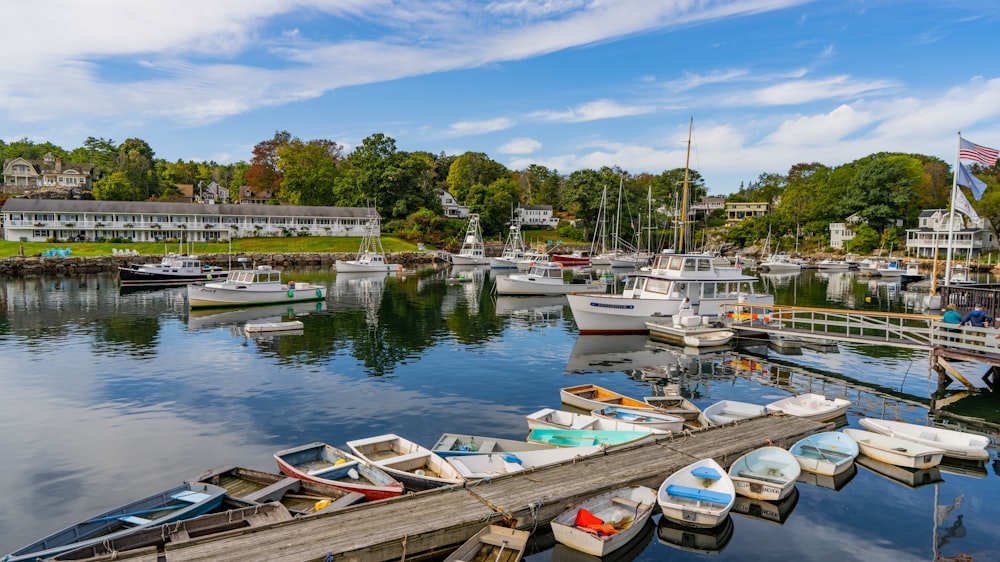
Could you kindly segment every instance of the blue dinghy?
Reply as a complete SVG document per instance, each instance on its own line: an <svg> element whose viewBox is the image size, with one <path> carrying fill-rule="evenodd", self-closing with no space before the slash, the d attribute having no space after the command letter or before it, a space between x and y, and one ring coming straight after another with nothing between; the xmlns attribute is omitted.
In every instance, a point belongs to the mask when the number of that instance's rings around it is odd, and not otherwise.
<svg viewBox="0 0 1000 562"><path fill-rule="evenodd" d="M226 492L224 488L204 483L185 483L179 486L108 511L64 529L12 552L2 560L9 562L47 558L62 553L119 538L145 528L170 522L192 518L219 507Z"/></svg>

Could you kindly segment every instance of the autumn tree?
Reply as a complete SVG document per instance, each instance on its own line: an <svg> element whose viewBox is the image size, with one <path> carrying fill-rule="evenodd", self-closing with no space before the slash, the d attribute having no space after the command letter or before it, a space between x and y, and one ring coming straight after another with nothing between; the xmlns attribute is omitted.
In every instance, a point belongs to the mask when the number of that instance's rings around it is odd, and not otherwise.
<svg viewBox="0 0 1000 562"><path fill-rule="evenodd" d="M249 167L243 175L243 183L256 191L274 194L278 194L281 186L282 172L278 165L278 149L291 141L291 135L286 131L280 131L275 133L272 139L259 142L253 149L253 155Z"/></svg>

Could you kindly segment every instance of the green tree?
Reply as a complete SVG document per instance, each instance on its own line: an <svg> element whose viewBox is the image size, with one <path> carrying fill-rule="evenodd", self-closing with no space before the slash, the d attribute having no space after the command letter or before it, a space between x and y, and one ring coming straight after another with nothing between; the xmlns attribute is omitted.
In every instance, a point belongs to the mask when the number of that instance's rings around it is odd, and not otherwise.
<svg viewBox="0 0 1000 562"><path fill-rule="evenodd" d="M924 180L923 165L919 160L907 155L883 153L868 157L858 165L856 174L850 183L841 202L841 209L846 216L857 212L872 228L881 233L894 224L897 219L910 216L917 207L918 200L917 189Z"/></svg>
<svg viewBox="0 0 1000 562"><path fill-rule="evenodd" d="M512 177L511 172L503 165L490 159L485 153L467 152L454 160L450 167L447 179L449 190L458 202L467 203L467 195L474 185L484 186L492 184L498 180Z"/></svg>
<svg viewBox="0 0 1000 562"><path fill-rule="evenodd" d="M304 142L296 138L277 148L278 161L277 166L284 172L280 190L281 199L296 205L332 205L335 200L333 188L339 173L338 166L342 158L342 147L333 141L325 140L313 140Z"/></svg>
<svg viewBox="0 0 1000 562"><path fill-rule="evenodd" d="M114 160L112 169L123 174L129 185L131 192L131 200L135 201L148 199L150 195L158 189L158 179L154 176L155 156L153 150L143 139L131 138L123 142L118 148Z"/></svg>
<svg viewBox="0 0 1000 562"><path fill-rule="evenodd" d="M124 171L117 171L109 174L95 182L92 193L96 200L117 201L128 201L133 200L134 190Z"/></svg>

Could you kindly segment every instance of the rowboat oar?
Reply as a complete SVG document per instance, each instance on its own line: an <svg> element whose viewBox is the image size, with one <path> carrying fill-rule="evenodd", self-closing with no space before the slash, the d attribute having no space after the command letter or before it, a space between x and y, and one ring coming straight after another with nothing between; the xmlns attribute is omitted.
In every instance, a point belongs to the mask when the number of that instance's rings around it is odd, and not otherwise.
<svg viewBox="0 0 1000 562"><path fill-rule="evenodd" d="M85 523L92 523L108 521L119 519L123 519L134 516L158 512L160 511L176 509L189 506L189 502L184 504L178 504L159 507L159 508L143 510L127 513L102 517L89 520Z"/></svg>

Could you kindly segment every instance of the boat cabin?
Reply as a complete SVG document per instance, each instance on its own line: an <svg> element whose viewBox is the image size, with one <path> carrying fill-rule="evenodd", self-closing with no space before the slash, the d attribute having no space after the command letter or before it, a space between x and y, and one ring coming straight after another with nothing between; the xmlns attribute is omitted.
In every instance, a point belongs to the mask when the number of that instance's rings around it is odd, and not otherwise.
<svg viewBox="0 0 1000 562"><path fill-rule="evenodd" d="M281 283L281 272L272 268L271 266L264 265L259 266L255 269L241 270L236 270L232 272L229 278L229 283L252 284Z"/></svg>

